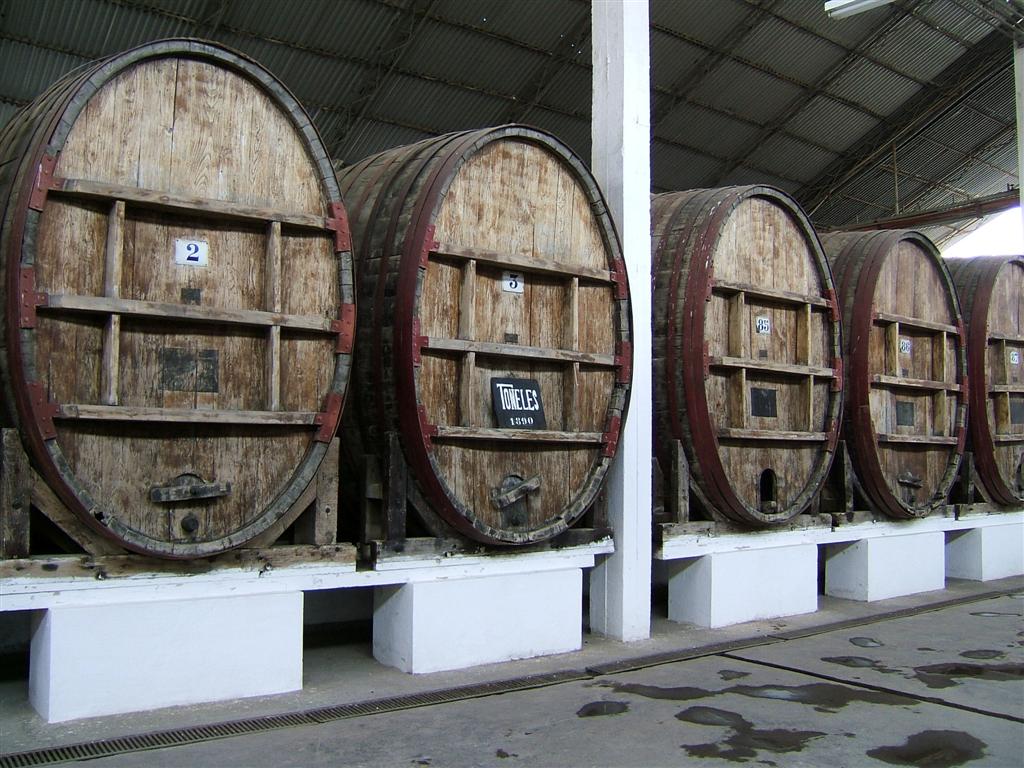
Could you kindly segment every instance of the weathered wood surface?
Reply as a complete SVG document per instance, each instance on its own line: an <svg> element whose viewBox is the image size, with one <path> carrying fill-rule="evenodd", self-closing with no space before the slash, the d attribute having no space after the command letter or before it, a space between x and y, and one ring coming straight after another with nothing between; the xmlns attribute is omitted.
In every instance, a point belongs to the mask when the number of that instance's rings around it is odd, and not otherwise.
<svg viewBox="0 0 1024 768"><path fill-rule="evenodd" d="M0 558L26 557L29 553L30 535L30 509L32 489L32 478L27 455L24 451L17 431L9 428L0 428Z"/></svg>
<svg viewBox="0 0 1024 768"><path fill-rule="evenodd" d="M973 453L975 471L989 496L1000 504L1019 508L1024 502L1024 257L1010 256L946 261L961 301L968 335L968 371L970 383L970 406L968 422L968 441Z"/></svg>
<svg viewBox="0 0 1024 768"><path fill-rule="evenodd" d="M149 44L88 67L53 87L6 128L0 147L0 199L9 210L0 233L0 268L19 291L5 293L0 381L13 402L9 420L17 423L36 467L65 506L86 526L135 552L174 558L202 557L242 545L287 518L326 452L348 383L350 350L340 318L354 302L351 256L344 234L346 219L334 173L309 119L285 88L250 60L207 43L177 40ZM182 479L232 488L226 495L165 505L150 500L150 490ZM203 266L175 258L177 240L206 244L209 261Z"/></svg>
<svg viewBox="0 0 1024 768"><path fill-rule="evenodd" d="M361 429L368 453L381 460L388 455L387 433L399 433L414 487L443 520L457 532L484 543L524 545L558 535L581 516L596 497L616 446L628 390L629 318L620 248L596 184L577 158L548 135L516 125L440 137L375 155L343 171L340 182L351 212L360 270L360 334L357 358ZM497 428L489 383L494 376L538 380L548 430L534 434ZM521 502L526 512L496 509L490 493L505 483L540 476L544 482ZM501 289L505 271L517 273L521 293Z"/></svg>
<svg viewBox="0 0 1024 768"><path fill-rule="evenodd" d="M859 481L871 507L893 518L922 517L945 505L957 472L965 436L967 371L960 309L950 276L933 243L917 232L888 231L822 235L822 241L833 268L843 313L847 379L844 434Z"/></svg>
<svg viewBox="0 0 1024 768"><path fill-rule="evenodd" d="M98 580L108 580L150 575L192 575L215 572L221 570L242 570L257 573L293 565L314 563L333 564L353 564L356 560L356 548L350 544L336 544L324 546L299 545L295 546L280 546L267 549L251 548L236 549L214 557L198 558L177 562L131 554L94 556L88 555L43 556L0 561L0 578L90 578Z"/></svg>
<svg viewBox="0 0 1024 768"><path fill-rule="evenodd" d="M681 441L691 476L692 500L699 501L705 515L757 526L783 524L809 507L825 478L837 436L841 399L839 332L831 275L815 233L794 200L769 187L735 187L658 195L652 201L654 278L654 370L656 449L664 477L673 476L672 444Z"/></svg>

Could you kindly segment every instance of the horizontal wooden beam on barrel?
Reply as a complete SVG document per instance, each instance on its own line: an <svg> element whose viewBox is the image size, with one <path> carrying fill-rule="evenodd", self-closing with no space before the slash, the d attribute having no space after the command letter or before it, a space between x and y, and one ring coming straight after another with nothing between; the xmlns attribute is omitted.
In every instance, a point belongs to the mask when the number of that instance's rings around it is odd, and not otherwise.
<svg viewBox="0 0 1024 768"><path fill-rule="evenodd" d="M331 319L312 316L284 314L253 310L222 309L199 306L104 297L63 294L50 294L42 310L128 315L163 319L267 327L278 326L291 329L329 333L334 333Z"/></svg>
<svg viewBox="0 0 1024 768"><path fill-rule="evenodd" d="M50 192L79 197L122 201L149 208L194 216L209 216L255 222L277 221L291 226L325 230L329 228L326 217L277 210L200 197L177 195L164 191L152 190L81 179L55 178L49 188Z"/></svg>
<svg viewBox="0 0 1024 768"><path fill-rule="evenodd" d="M948 381L941 381L905 378L891 375L876 374L872 376L872 383L887 387L920 389L934 391L945 391L958 392L962 389L961 385Z"/></svg>
<svg viewBox="0 0 1024 768"><path fill-rule="evenodd" d="M771 362L746 358L726 357L711 357L708 364L713 367L738 368L757 370L772 373L793 375L831 377L835 375L834 369L829 367L802 365Z"/></svg>
<svg viewBox="0 0 1024 768"><path fill-rule="evenodd" d="M502 268L515 267L529 273L558 275L568 277L578 277L609 284L613 282L610 271L538 257L526 257L518 255L456 245L449 243L436 243L429 253L438 257L472 261Z"/></svg>
<svg viewBox="0 0 1024 768"><path fill-rule="evenodd" d="M802 431L785 431L730 428L720 428L717 435L721 439L732 439L774 441L824 442L829 438L826 432Z"/></svg>
<svg viewBox="0 0 1024 768"><path fill-rule="evenodd" d="M198 409L190 408L165 408L79 404L61 404L54 418L106 421L138 421L200 424L204 423L264 425L269 426L313 426L319 414L314 412Z"/></svg>
<svg viewBox="0 0 1024 768"><path fill-rule="evenodd" d="M882 324L898 323L901 326L915 330L944 332L954 334L959 334L958 327L952 325L906 316L884 312L875 312L874 317L875 323Z"/></svg>
<svg viewBox="0 0 1024 768"><path fill-rule="evenodd" d="M958 445L958 438L949 436L929 435L909 435L893 434L877 434L877 440L881 443L897 443L927 445Z"/></svg>
<svg viewBox="0 0 1024 768"><path fill-rule="evenodd" d="M728 295L742 293L754 298L790 304L803 305L809 305L821 308L828 308L828 301L819 296L782 290L769 287L714 279L712 285L712 292Z"/></svg>
<svg viewBox="0 0 1024 768"><path fill-rule="evenodd" d="M550 348L534 347L503 343L432 337L428 337L422 347L423 349L469 353L474 353L493 356L561 362L578 363L603 366L614 366L616 362L614 355L608 355Z"/></svg>
<svg viewBox="0 0 1024 768"><path fill-rule="evenodd" d="M525 430L473 427L464 427L444 426L438 425L436 439L459 439L538 442L547 443L579 443L583 444L602 443L603 435L598 432L571 432L547 430Z"/></svg>

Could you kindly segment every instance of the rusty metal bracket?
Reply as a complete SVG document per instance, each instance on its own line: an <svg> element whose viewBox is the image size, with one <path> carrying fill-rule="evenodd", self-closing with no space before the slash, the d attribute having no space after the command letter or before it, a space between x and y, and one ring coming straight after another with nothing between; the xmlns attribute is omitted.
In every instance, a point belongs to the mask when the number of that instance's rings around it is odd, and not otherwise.
<svg viewBox="0 0 1024 768"><path fill-rule="evenodd" d="M44 440L49 440L57 437L54 420L60 409L59 403L50 400L43 382L27 382L27 387L31 401L35 421Z"/></svg>
<svg viewBox="0 0 1024 768"><path fill-rule="evenodd" d="M841 391L843 387L844 369L844 362L842 357L838 356L832 360L833 375L831 383L831 392L837 392Z"/></svg>
<svg viewBox="0 0 1024 768"><path fill-rule="evenodd" d="M338 426L344 401L340 394L331 392L325 398L323 411L314 417L314 422L319 428L314 438L316 442L329 443L333 437Z"/></svg>
<svg viewBox="0 0 1024 768"><path fill-rule="evenodd" d="M48 293L36 291L35 271L33 267L20 268L19 283L19 328L26 329L35 328L37 316L36 311L37 307L48 305Z"/></svg>
<svg viewBox="0 0 1024 768"><path fill-rule="evenodd" d="M830 316L832 323L839 323L841 320L841 314L837 294L834 289L828 289L826 292L826 298L829 308Z"/></svg>
<svg viewBox="0 0 1024 768"><path fill-rule="evenodd" d="M420 335L420 323L419 318L414 318L412 325L412 362L415 367L420 367L422 360L421 349L429 344L429 337Z"/></svg>
<svg viewBox="0 0 1024 768"><path fill-rule="evenodd" d="M428 451L433 451L432 438L437 436L438 432L437 426L429 422L426 411L425 406L421 404L417 406L417 414L421 432L423 436L425 445Z"/></svg>
<svg viewBox="0 0 1024 768"><path fill-rule="evenodd" d="M611 278L614 288L614 298L620 300L629 298L628 281L624 260L618 259L613 261L611 273Z"/></svg>
<svg viewBox="0 0 1024 768"><path fill-rule="evenodd" d="M617 367L616 383L623 384L628 384L631 382L633 358L632 349L632 343L628 341L616 342L616 349L614 362Z"/></svg>
<svg viewBox="0 0 1024 768"><path fill-rule="evenodd" d="M334 233L335 242L334 247L335 252L349 252L352 248L351 234L346 211L342 203L332 203L329 207L329 216L325 221L326 228Z"/></svg>
<svg viewBox="0 0 1024 768"><path fill-rule="evenodd" d="M356 306L352 304L341 304L340 309L340 318L331 322L331 331L337 334L337 340L335 352L339 354L351 354L354 348L356 316Z"/></svg>
<svg viewBox="0 0 1024 768"><path fill-rule="evenodd" d="M58 156L43 155L38 168L34 187L30 197L28 207L33 210L41 212L46 202L48 191L54 187L54 173L57 162Z"/></svg>
<svg viewBox="0 0 1024 768"><path fill-rule="evenodd" d="M613 457L617 450L617 446L621 433L621 428L622 420L620 414L614 414L610 420L608 430L603 433L602 438L602 457Z"/></svg>
<svg viewBox="0 0 1024 768"><path fill-rule="evenodd" d="M437 248L439 244L435 239L435 225L431 224L426 228L418 263L421 268L426 268L429 261L429 254Z"/></svg>

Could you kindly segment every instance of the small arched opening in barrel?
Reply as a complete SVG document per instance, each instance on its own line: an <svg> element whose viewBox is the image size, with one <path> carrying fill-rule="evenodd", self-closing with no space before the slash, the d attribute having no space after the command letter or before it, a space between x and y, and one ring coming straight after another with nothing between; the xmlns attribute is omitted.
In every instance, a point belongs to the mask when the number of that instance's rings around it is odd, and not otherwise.
<svg viewBox="0 0 1024 768"><path fill-rule="evenodd" d="M759 485L759 494L760 510L764 513L769 514L774 513L777 509L778 504L777 499L777 477L775 472L771 469L764 469L760 476Z"/></svg>

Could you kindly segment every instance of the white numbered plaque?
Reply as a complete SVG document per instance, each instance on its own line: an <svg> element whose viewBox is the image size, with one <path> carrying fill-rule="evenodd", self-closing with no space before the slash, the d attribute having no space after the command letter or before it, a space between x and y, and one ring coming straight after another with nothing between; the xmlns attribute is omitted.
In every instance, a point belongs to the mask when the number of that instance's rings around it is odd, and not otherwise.
<svg viewBox="0 0 1024 768"><path fill-rule="evenodd" d="M1016 366L1020 364L1020 352L1017 350L1011 350L1009 356L1010 361L1011 365Z"/></svg>
<svg viewBox="0 0 1024 768"><path fill-rule="evenodd" d="M899 354L910 354L912 351L912 342L910 338L899 338Z"/></svg>
<svg viewBox="0 0 1024 768"><path fill-rule="evenodd" d="M771 319L767 316L759 316L755 318L755 330L758 335L770 335L771 331Z"/></svg>
<svg viewBox="0 0 1024 768"><path fill-rule="evenodd" d="M208 265L209 257L209 245L207 241L200 240L180 239L175 239L175 264L180 265L187 265L204 267Z"/></svg>
<svg viewBox="0 0 1024 768"><path fill-rule="evenodd" d="M524 293L524 275L521 273L508 271L504 271L502 275L502 291L507 292L522 294Z"/></svg>

